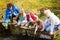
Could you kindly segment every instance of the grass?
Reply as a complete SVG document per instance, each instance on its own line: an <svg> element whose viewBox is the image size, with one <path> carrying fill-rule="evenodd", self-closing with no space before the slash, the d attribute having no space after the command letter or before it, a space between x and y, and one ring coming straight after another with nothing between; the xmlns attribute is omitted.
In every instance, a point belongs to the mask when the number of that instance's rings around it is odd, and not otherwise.
<svg viewBox="0 0 60 40"><path fill-rule="evenodd" d="M60 36L59 34L56 38L56 40L60 40Z"/></svg>

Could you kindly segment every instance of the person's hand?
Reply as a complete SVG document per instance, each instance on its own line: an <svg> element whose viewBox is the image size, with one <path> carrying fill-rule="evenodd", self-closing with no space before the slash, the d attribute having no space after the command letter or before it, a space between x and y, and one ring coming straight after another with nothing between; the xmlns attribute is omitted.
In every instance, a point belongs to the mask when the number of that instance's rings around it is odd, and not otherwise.
<svg viewBox="0 0 60 40"><path fill-rule="evenodd" d="M50 32L50 35L53 35L53 32Z"/></svg>
<svg viewBox="0 0 60 40"><path fill-rule="evenodd" d="M36 35L36 32L34 32L34 35Z"/></svg>
<svg viewBox="0 0 60 40"><path fill-rule="evenodd" d="M27 24L24 26L28 26L28 22Z"/></svg>
<svg viewBox="0 0 60 40"><path fill-rule="evenodd" d="M8 29L8 24L4 23L1 24L6 28L4 29Z"/></svg>
<svg viewBox="0 0 60 40"><path fill-rule="evenodd" d="M43 31L45 30L41 30L39 31Z"/></svg>
<svg viewBox="0 0 60 40"><path fill-rule="evenodd" d="M16 28L18 25L15 25Z"/></svg>
<svg viewBox="0 0 60 40"><path fill-rule="evenodd" d="M14 15L18 15L14 12L13 13Z"/></svg>

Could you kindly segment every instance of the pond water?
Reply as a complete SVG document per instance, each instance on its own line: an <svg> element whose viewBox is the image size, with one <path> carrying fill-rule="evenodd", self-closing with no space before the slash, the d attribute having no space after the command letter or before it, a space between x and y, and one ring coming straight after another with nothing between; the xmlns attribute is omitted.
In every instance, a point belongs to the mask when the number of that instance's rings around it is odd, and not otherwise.
<svg viewBox="0 0 60 40"><path fill-rule="evenodd" d="M0 40L48 40L48 39L36 38L29 36L24 35L26 36L19 35L21 36L13 35L15 36L9 35L11 36L6 36L0 37Z"/></svg>
<svg viewBox="0 0 60 40"><path fill-rule="evenodd" d="M26 35L21 34L17 35L18 34L10 34L12 33L8 30L3 29L1 28L3 27L1 23L0 26L1 24L0 29L0 40L48 40L48 39L42 38L41 39L39 35L39 37L35 37L25 34ZM15 33L17 33L16 31ZM51 39L49 39L49 40L50 40Z"/></svg>
<svg viewBox="0 0 60 40"><path fill-rule="evenodd" d="M21 35L23 34L17 35L13 35L9 33L5 34L5 33L1 34L0 35L0 40L48 40L48 39L36 37L33 37L26 34L27 35ZM49 38L49 40L50 40L50 39Z"/></svg>

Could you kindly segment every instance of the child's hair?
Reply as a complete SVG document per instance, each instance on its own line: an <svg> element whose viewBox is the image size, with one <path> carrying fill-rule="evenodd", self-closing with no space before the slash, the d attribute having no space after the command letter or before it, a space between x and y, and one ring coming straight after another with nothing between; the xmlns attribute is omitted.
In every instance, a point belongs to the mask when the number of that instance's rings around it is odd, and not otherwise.
<svg viewBox="0 0 60 40"><path fill-rule="evenodd" d="M41 11L39 12L44 13L45 8L44 10L43 8L39 10Z"/></svg>
<svg viewBox="0 0 60 40"><path fill-rule="evenodd" d="M39 26L38 27L40 31L43 27L42 24L39 20L37 21L36 22L37 25L35 26Z"/></svg>
<svg viewBox="0 0 60 40"><path fill-rule="evenodd" d="M41 23L38 19L38 21L36 21L37 25L41 25Z"/></svg>
<svg viewBox="0 0 60 40"><path fill-rule="evenodd" d="M14 6L12 3L8 3L7 6L8 9Z"/></svg>

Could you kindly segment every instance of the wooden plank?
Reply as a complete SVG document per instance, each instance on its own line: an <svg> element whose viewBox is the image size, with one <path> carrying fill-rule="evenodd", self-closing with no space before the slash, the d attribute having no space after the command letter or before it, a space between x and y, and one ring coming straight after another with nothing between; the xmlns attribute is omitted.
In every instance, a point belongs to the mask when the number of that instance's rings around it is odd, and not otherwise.
<svg viewBox="0 0 60 40"><path fill-rule="evenodd" d="M54 32L54 38L56 38L56 37L60 31L60 30L58 30Z"/></svg>
<svg viewBox="0 0 60 40"><path fill-rule="evenodd" d="M34 29L33 28L29 29L31 28L25 26L21 26L20 28L19 26L20 30L26 30L28 34L28 30L32 36L33 34L34 36ZM42 31L39 31L36 33L41 34L48 35L52 37L54 37L52 39L56 38L56 36L60 31L60 30L56 30L58 31L54 32L53 36L51 36L48 32L44 31L40 32ZM10 29L11 32L14 27L14 23L13 25L9 25ZM33 30L32 31L32 29L33 29ZM31 32L32 32L32 33L31 34Z"/></svg>
<svg viewBox="0 0 60 40"><path fill-rule="evenodd" d="M4 21L4 19L2 19L1 18L0 23L3 23Z"/></svg>

